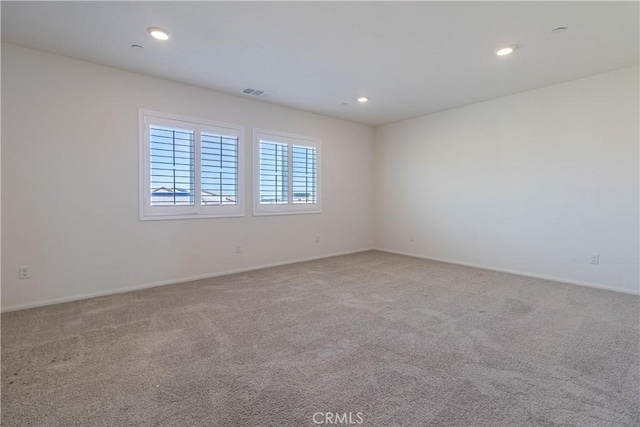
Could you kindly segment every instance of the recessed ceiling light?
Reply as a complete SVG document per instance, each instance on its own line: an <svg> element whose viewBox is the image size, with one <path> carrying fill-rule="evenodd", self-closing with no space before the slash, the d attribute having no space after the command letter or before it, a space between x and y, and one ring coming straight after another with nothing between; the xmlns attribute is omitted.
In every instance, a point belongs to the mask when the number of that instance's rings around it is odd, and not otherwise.
<svg viewBox="0 0 640 427"><path fill-rule="evenodd" d="M132 44L131 47L131 48L138 49L144 49L144 47L140 45L136 44Z"/></svg>
<svg viewBox="0 0 640 427"><path fill-rule="evenodd" d="M150 27L146 30L152 37L158 40L165 41L169 39L170 35L170 33L166 30L162 28L158 27Z"/></svg>
<svg viewBox="0 0 640 427"><path fill-rule="evenodd" d="M360 97L356 100L361 103L365 103L369 101L369 98L367 97Z"/></svg>
<svg viewBox="0 0 640 427"><path fill-rule="evenodd" d="M564 32L568 30L568 27L564 27L558 27L553 29L552 32L554 34L556 34Z"/></svg>
<svg viewBox="0 0 640 427"><path fill-rule="evenodd" d="M497 56L505 56L510 54L514 52L514 51L517 47L514 45L510 46L507 46L496 49L494 52Z"/></svg>

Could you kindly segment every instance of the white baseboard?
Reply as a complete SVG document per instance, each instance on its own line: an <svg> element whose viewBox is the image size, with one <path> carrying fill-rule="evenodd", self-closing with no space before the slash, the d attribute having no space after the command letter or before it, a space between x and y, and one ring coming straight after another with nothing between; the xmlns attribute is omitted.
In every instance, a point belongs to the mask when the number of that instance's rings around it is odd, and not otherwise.
<svg viewBox="0 0 640 427"><path fill-rule="evenodd" d="M631 290L622 289L588 282L578 281L566 278L542 275L534 273L499 268L495 267L452 260L409 253L405 252L379 248L373 248L377 251L401 255L417 258L464 266L510 274L546 280L564 283L598 289L633 295L639 296L640 292L635 292Z"/></svg>
<svg viewBox="0 0 640 427"><path fill-rule="evenodd" d="M4 307L0 310L2 313L68 302L135 291L144 289L188 282L257 270L315 260L356 253L365 252L375 248L365 248L356 250L303 258L242 268L223 271L215 273L186 277L134 286L81 294L65 297L56 298L21 304L12 305Z"/></svg>

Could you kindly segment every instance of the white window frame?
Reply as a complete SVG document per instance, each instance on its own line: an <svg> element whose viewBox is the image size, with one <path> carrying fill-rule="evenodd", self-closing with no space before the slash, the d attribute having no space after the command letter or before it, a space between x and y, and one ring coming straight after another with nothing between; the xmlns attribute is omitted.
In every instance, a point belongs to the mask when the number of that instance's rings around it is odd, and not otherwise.
<svg viewBox="0 0 640 427"><path fill-rule="evenodd" d="M321 213L321 203L322 197L321 186L321 140L317 138L292 134L288 133L257 128L252 128L253 140L253 216L274 215L307 214L316 214ZM260 140L266 140L287 145L288 149L288 203L284 204L260 204ZM293 203L293 173L292 160L293 162L292 149L293 145L316 148L316 203Z"/></svg>
<svg viewBox="0 0 640 427"><path fill-rule="evenodd" d="M206 218L241 217L245 215L245 194L244 190L245 160L244 152L245 148L244 127L239 125L216 122L149 110L139 109L139 116L139 220L160 220ZM194 160L194 187L195 199L194 206L152 206L150 191L151 186L150 155L150 125L162 125L193 130L195 135ZM237 205L201 205L201 132L234 136L238 138L237 189Z"/></svg>

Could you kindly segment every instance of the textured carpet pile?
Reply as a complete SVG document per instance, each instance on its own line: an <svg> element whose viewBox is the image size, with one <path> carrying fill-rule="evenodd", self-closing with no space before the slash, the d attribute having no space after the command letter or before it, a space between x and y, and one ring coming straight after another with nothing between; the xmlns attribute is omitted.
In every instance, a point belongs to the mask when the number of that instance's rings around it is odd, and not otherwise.
<svg viewBox="0 0 640 427"><path fill-rule="evenodd" d="M2 314L2 426L307 426L330 425L397 426L640 426L639 297L372 251L263 270Z"/></svg>

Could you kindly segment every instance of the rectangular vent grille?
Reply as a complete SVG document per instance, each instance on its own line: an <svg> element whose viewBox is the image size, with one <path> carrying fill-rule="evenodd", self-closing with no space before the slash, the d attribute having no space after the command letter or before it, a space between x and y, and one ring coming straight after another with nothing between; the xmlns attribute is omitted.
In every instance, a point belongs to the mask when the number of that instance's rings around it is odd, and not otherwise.
<svg viewBox="0 0 640 427"><path fill-rule="evenodd" d="M261 97L259 96L266 97L267 97L271 95L270 93L260 90L251 88L247 88L242 91L242 92L249 95L256 96Z"/></svg>

